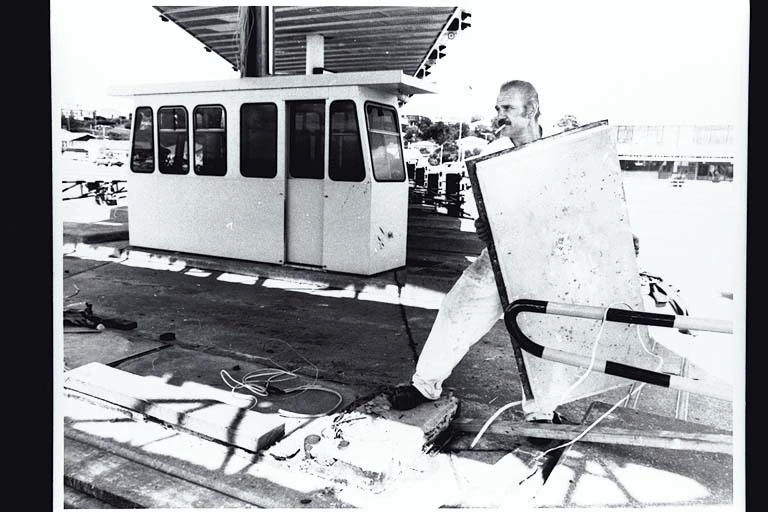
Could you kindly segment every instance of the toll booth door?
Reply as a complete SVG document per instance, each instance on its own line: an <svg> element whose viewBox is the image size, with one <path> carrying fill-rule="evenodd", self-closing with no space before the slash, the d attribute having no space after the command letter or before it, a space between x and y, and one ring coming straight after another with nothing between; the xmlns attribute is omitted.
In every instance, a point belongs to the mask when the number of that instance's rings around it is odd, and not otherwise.
<svg viewBox="0 0 768 512"><path fill-rule="evenodd" d="M286 262L314 266L323 266L323 225L325 158L325 102L321 100L287 102L287 161L285 237L286 241Z"/></svg>

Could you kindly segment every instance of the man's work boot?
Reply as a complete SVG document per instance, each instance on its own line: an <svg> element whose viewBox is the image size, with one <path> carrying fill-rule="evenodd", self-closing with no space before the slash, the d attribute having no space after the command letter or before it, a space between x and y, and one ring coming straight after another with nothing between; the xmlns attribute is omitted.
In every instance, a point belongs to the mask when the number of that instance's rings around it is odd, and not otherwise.
<svg viewBox="0 0 768 512"><path fill-rule="evenodd" d="M412 385L400 385L395 388L390 398L390 402L393 409L400 410L408 410L413 408L420 404L421 404L431 400L420 393L421 392Z"/></svg>

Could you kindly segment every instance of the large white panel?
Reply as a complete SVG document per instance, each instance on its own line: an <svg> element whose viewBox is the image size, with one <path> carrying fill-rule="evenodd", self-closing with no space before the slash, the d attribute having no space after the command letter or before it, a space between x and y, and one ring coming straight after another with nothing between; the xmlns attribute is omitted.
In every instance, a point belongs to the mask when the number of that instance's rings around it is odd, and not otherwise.
<svg viewBox="0 0 768 512"><path fill-rule="evenodd" d="M606 123L548 137L476 162L476 173L492 233L500 270L509 302L522 298L608 307L624 301L635 310L643 310L637 266L617 155ZM634 325L606 322L598 342L600 321L525 313L519 316L520 327L532 340L542 345L590 357L596 341L598 357L654 370L658 361L643 350ZM558 404L564 391L584 373L583 369L543 360L524 352L524 359L534 396L543 410L553 410ZM631 382L593 372L564 402ZM646 328L640 327L641 340L650 346Z"/></svg>
<svg viewBox="0 0 768 512"><path fill-rule="evenodd" d="M129 239L131 245L158 249L273 263L283 263L284 245L283 180L233 177L220 177L189 175L162 175L156 172L148 175L133 174L129 177L130 205Z"/></svg>

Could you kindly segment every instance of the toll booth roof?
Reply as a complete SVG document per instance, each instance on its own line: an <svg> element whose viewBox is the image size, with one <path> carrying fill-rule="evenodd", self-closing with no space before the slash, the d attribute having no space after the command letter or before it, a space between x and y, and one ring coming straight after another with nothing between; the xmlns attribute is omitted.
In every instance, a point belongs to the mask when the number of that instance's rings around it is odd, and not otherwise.
<svg viewBox="0 0 768 512"><path fill-rule="evenodd" d="M364 86L394 94L413 95L411 94L437 93L436 84L407 75L397 69L369 72L356 72L306 75L274 75L262 77L248 77L236 79L215 81L195 81L179 83L148 84L114 87L109 91L112 96L135 96L165 93L211 92L222 91L280 89L345 86Z"/></svg>

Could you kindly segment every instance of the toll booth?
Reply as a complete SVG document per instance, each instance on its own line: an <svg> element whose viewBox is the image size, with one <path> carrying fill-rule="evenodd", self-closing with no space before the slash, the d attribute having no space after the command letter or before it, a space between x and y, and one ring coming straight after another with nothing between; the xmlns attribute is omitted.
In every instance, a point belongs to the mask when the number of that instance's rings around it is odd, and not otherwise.
<svg viewBox="0 0 768 512"><path fill-rule="evenodd" d="M131 95L135 101L128 178L130 224L129 242L133 246L277 264L289 264L367 276L405 265L408 200L408 181L404 162L397 101L400 96L435 92L429 84L396 70L331 74L271 76L221 81L139 86L114 90L115 95Z"/></svg>
<svg viewBox="0 0 768 512"><path fill-rule="evenodd" d="M413 162L408 161L410 162L406 162L407 175L409 180L415 180L415 176L416 164Z"/></svg>
<svg viewBox="0 0 768 512"><path fill-rule="evenodd" d="M416 167L414 173L414 183L416 187L425 187L425 179L426 167Z"/></svg>

